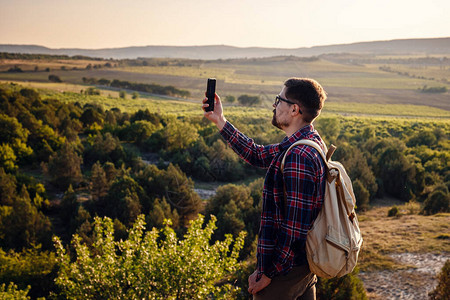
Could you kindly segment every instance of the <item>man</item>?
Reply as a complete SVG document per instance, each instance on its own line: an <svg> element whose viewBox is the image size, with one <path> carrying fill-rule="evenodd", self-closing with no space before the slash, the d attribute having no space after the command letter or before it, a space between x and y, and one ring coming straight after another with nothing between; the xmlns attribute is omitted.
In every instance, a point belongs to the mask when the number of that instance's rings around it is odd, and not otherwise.
<svg viewBox="0 0 450 300"><path fill-rule="evenodd" d="M315 141L325 150L324 143L312 123L320 113L327 95L321 85L312 79L292 78L286 81L280 93L275 99L272 124L286 133L286 137L278 144L263 146L256 144L227 121L223 114L223 110L219 96L215 97L214 111L204 112L204 116L217 125L222 136L239 156L252 165L268 169L265 178L263 194L263 202L257 250L257 269L249 278L249 291L255 299L315 299L315 290L316 276L310 272L306 257L305 247L306 235L322 206L325 190L325 165L316 149L305 145L297 145L286 154L284 170L280 170L281 161L290 145L301 139L309 139ZM203 102L203 109L208 106L206 97Z"/></svg>

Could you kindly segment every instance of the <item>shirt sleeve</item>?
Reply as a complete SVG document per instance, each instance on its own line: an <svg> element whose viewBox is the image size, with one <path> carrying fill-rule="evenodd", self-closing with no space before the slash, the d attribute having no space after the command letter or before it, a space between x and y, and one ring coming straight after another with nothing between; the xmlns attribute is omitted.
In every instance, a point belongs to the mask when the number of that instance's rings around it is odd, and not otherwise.
<svg viewBox="0 0 450 300"><path fill-rule="evenodd" d="M264 168L268 168L274 156L279 153L279 146L278 144L266 146L259 145L255 143L252 139L243 134L235 128L232 124L227 121L220 133L225 140L230 146L236 154L248 163L254 166Z"/></svg>
<svg viewBox="0 0 450 300"><path fill-rule="evenodd" d="M317 171L311 157L303 150L296 149L287 154L283 174L286 192L283 208L274 211L270 216L266 214L266 218L274 218L273 222L265 222L270 226L265 226L261 228L260 237L262 243L262 247L258 247L258 273L263 274L271 278L277 275L286 273L292 268L294 255L293 248L293 244L300 244L304 243L308 231L312 223L314 201L317 187L316 183L317 179ZM279 229L275 231L271 223L280 223Z"/></svg>

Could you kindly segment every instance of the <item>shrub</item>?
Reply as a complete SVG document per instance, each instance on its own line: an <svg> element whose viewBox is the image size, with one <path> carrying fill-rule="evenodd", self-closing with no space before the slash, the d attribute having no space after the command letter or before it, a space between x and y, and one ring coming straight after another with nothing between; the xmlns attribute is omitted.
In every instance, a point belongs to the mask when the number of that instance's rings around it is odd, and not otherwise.
<svg viewBox="0 0 450 300"><path fill-rule="evenodd" d="M48 78L49 81L52 82L61 83L62 81L59 76L55 75L49 75Z"/></svg>
<svg viewBox="0 0 450 300"><path fill-rule="evenodd" d="M450 210L450 194L447 189L447 187L441 185L436 188L428 197L425 201L424 204L423 212L425 215L429 215L434 214L441 212L449 212Z"/></svg>
<svg viewBox="0 0 450 300"><path fill-rule="evenodd" d="M399 210L397 206L393 206L388 212L388 217L398 217L400 214Z"/></svg>
<svg viewBox="0 0 450 300"><path fill-rule="evenodd" d="M5 284L0 285L0 299L5 300L29 300L30 298L31 297L27 296L29 290L29 286L26 290L19 290L17 286L13 283L11 283L7 286L7 288Z"/></svg>
<svg viewBox="0 0 450 300"><path fill-rule="evenodd" d="M85 94L86 92L86 95L100 95L100 90L96 88L92 87L90 87L86 90Z"/></svg>
<svg viewBox="0 0 450 300"><path fill-rule="evenodd" d="M446 262L441 270L440 274L438 276L438 284L436 288L431 292L429 294L429 298L433 300L447 300L450 294L450 259L446 261Z"/></svg>
<svg viewBox="0 0 450 300"><path fill-rule="evenodd" d="M202 299L209 297L215 299L228 297L238 291L229 283L225 279L236 271L238 254L243 245L244 234L242 232L235 241L231 252L230 247L234 240L229 234L224 240L210 244L211 236L216 228L215 224L216 218L212 216L211 221L203 228L204 217L200 215L197 219L191 222L183 240L179 240L170 225L170 221L166 222L165 228L161 230L154 229L144 233L144 216L140 215L129 233L128 240L115 241L113 234L113 221L108 218L95 218L94 242L91 249L81 243L80 239L76 234L72 241L77 260L72 261L59 239L54 238L59 269L56 283L61 290L61 296L71 299Z"/></svg>
<svg viewBox="0 0 450 300"><path fill-rule="evenodd" d="M438 87L428 87L425 85L421 90L421 92L426 93L446 93L448 89L444 86Z"/></svg>
<svg viewBox="0 0 450 300"><path fill-rule="evenodd" d="M357 275L359 271L356 267L353 272L342 277L338 278L327 279L319 278L318 282L316 286L317 290L317 300L327 300L331 299L336 300L364 300L368 299L366 293L365 289L361 280Z"/></svg>

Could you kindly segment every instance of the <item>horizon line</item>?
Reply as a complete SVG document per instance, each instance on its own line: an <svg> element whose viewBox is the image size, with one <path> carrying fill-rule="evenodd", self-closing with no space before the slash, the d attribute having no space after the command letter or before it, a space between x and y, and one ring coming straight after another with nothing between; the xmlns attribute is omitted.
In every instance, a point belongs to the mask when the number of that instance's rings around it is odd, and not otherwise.
<svg viewBox="0 0 450 300"><path fill-rule="evenodd" d="M1 46L33 46L46 48L52 50L66 50L70 49L79 50L104 50L113 49L134 48L157 47L218 47L216 46L228 47L244 49L259 48L272 49L287 50L304 49L309 49L317 47L337 46L367 43L380 42L402 41L409 40L423 40L442 39L446 39L450 38L450 36L445 36L443 37L407 38L403 38L380 40L362 41L345 43L327 44L318 45L312 46L303 46L291 48L275 47L253 46L238 46L223 44L186 45L139 45L110 47L94 48L70 47L49 47L44 45L34 44L20 44L4 43L0 43Z"/></svg>

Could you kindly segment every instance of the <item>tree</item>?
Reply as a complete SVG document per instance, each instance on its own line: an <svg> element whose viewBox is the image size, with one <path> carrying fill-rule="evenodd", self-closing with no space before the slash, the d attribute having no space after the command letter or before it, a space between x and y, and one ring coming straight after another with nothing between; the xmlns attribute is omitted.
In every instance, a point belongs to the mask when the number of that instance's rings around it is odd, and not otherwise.
<svg viewBox="0 0 450 300"><path fill-rule="evenodd" d="M14 150L7 144L4 144L0 145L0 167L5 169L6 171L11 172L12 172L18 169L17 168L16 162L17 158L15 154L14 155Z"/></svg>
<svg viewBox="0 0 450 300"><path fill-rule="evenodd" d="M191 124L187 122L182 122L174 120L171 120L163 130L163 134L166 142L166 149L169 151L179 150L183 150L194 143L199 137L197 129Z"/></svg>
<svg viewBox="0 0 450 300"><path fill-rule="evenodd" d="M40 246L32 246L31 248L25 249L20 252L16 252L11 250L7 252L0 249L0 282L6 283L13 282L17 285L16 288L29 291L30 296L34 299L41 297L49 296L51 290L54 290L54 279L57 274L53 271L56 266L55 252L43 251ZM1 287L0 290L0 299L22 299L20 298L6 298L2 296Z"/></svg>
<svg viewBox="0 0 450 300"><path fill-rule="evenodd" d="M138 99L139 97L139 93L135 91L135 92L132 93L132 99Z"/></svg>
<svg viewBox="0 0 450 300"><path fill-rule="evenodd" d="M123 140L136 142L138 145L142 145L158 128L152 123L148 121L144 120L138 120L121 130L120 134L120 138Z"/></svg>
<svg viewBox="0 0 450 300"><path fill-rule="evenodd" d="M73 144L66 143L54 155L50 156L47 172L50 177L53 184L61 189L66 190L70 185L77 186L83 179L81 171L81 165L83 162L82 158L78 155Z"/></svg>
<svg viewBox="0 0 450 300"><path fill-rule="evenodd" d="M92 87L90 87L86 89L85 94L88 95L100 95L100 90L96 88Z"/></svg>
<svg viewBox="0 0 450 300"><path fill-rule="evenodd" d="M112 185L107 196L98 201L98 213L111 218L116 218L125 225L131 225L136 219L139 214L141 214L142 208L140 201L141 198L145 198L144 192L141 186L132 178L126 175L125 175L115 181Z"/></svg>
<svg viewBox="0 0 450 300"><path fill-rule="evenodd" d="M155 199L165 199L170 205L172 209L176 209L180 222L180 226L187 226L189 221L193 219L199 213L202 208L202 201L199 196L194 190L194 182L183 173L179 167L169 164L167 170L159 169L154 165L149 165L143 170L139 172L136 179L143 188L148 199L141 202L145 211L150 211L153 207Z"/></svg>
<svg viewBox="0 0 450 300"><path fill-rule="evenodd" d="M59 239L54 239L59 270L56 282L61 291L61 296L71 299L202 299L210 297L217 299L226 299L238 291L226 279L236 271L238 265L237 258L243 243L244 233L235 240L229 235L223 240L210 244L211 236L216 228L214 216L205 228L201 228L205 218L201 215L194 221L190 223L188 230L183 239L178 239L173 229L169 227L170 221L166 222L165 228L160 230L145 231L144 215L137 218L132 229L128 230L128 240L115 241L114 236L113 221L108 218L95 218L94 240L91 248L81 243L80 238L75 234L72 243L74 248L76 259L72 260ZM229 248L234 241L233 249Z"/></svg>
<svg viewBox="0 0 450 300"><path fill-rule="evenodd" d="M126 92L122 90L123 91L119 91L119 97L123 99L126 99Z"/></svg>
<svg viewBox="0 0 450 300"><path fill-rule="evenodd" d="M96 123L99 125L103 124L103 118L102 116L96 109L92 108L87 108L83 113L80 118L81 119L79 120L83 122L85 126L89 126L95 123Z"/></svg>
<svg viewBox="0 0 450 300"><path fill-rule="evenodd" d="M261 103L261 99L257 96L242 95L238 97L238 100L241 105L248 106L252 106L257 105Z"/></svg>
<svg viewBox="0 0 450 300"><path fill-rule="evenodd" d="M246 256L253 251L254 242L259 228L259 221L260 209L258 208L262 191L261 181L254 181L249 187L242 185L227 184L218 188L215 195L209 200L206 209L206 214L217 215L218 225L218 229L214 235L214 239L221 239L227 234L232 234L237 237L240 231L246 231L247 235L244 247Z"/></svg>
<svg viewBox="0 0 450 300"><path fill-rule="evenodd" d="M91 192L91 196L94 201L97 201L102 198L105 197L108 193L109 188L109 184L107 179L106 174L101 165L98 161L92 166L91 173L91 183L90 188Z"/></svg>
<svg viewBox="0 0 450 300"><path fill-rule="evenodd" d="M236 99L235 97L231 95L227 95L226 97L225 95L225 102L232 103L233 103L237 100Z"/></svg>
<svg viewBox="0 0 450 300"><path fill-rule="evenodd" d="M51 231L51 224L49 219L41 212L37 208L32 202L25 186L22 186L19 194L13 196L11 205L6 205L0 206L0 247L8 249L22 249L26 247L30 247L33 243L36 245L40 243L47 247L49 246L49 242Z"/></svg>
<svg viewBox="0 0 450 300"><path fill-rule="evenodd" d="M16 118L0 113L0 141L4 144L8 144L14 151L14 156L21 158L31 155L33 151L26 143L29 135L29 131L20 124ZM12 156L8 155L10 158Z"/></svg>
<svg viewBox="0 0 450 300"><path fill-rule="evenodd" d="M48 80L51 82L59 83L63 82L60 78L59 76L51 74L51 75L48 76Z"/></svg>

